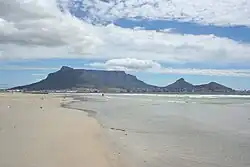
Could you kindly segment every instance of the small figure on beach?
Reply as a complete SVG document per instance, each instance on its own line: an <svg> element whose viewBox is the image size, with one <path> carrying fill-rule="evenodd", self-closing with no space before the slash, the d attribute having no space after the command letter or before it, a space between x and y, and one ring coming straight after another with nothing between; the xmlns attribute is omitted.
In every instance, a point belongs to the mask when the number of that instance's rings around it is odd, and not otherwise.
<svg viewBox="0 0 250 167"><path fill-rule="evenodd" d="M102 96L104 96L104 93L102 93Z"/></svg>

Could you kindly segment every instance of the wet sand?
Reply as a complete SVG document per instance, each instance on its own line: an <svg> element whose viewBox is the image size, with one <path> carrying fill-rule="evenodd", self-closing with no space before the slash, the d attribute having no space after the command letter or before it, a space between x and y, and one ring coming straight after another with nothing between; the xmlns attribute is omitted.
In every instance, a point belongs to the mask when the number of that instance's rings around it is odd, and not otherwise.
<svg viewBox="0 0 250 167"><path fill-rule="evenodd" d="M128 167L204 167L250 167L250 114L250 97L232 97L228 96L222 97L218 96L211 98L210 96L204 97L197 96L193 97L179 96L173 97L153 95L135 95L107 94L103 97L99 94L70 94L76 101L70 104L69 107L87 112L98 120L109 137L113 146L125 161Z"/></svg>
<svg viewBox="0 0 250 167"><path fill-rule="evenodd" d="M86 113L70 109L62 108L61 103L67 99L60 98L54 95L36 95L16 93L16 94L7 93L5 94L0 94L0 167L70 167L109 167L120 166L117 159L113 154L113 153L107 146L103 137L100 125L98 123L94 118L88 117Z"/></svg>

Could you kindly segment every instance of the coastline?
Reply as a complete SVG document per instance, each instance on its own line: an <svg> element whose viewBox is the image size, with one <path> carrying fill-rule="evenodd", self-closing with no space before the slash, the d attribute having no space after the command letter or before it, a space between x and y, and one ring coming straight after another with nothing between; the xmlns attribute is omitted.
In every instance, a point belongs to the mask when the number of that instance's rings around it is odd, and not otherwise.
<svg viewBox="0 0 250 167"><path fill-rule="evenodd" d="M123 167L132 165L128 163L132 160L126 156L126 152L124 155L124 151L123 148L118 144L117 138L113 138L112 134L113 132L117 132L124 133L123 129L116 129L115 127L111 127L107 126L101 122L98 118L98 116L99 110L93 110L88 108L88 104L96 102L96 106L98 103L103 102L103 98L99 99L96 98L98 97L90 97L85 94L87 96L79 96L79 94L67 94L69 95L64 94L63 97L65 99L63 103L61 103L61 107L71 110L72 110L87 114L87 116L96 120L101 129L101 134L100 138L101 140L109 150L109 153L106 154L107 157L113 161L112 167ZM56 94L62 97L62 94Z"/></svg>
<svg viewBox="0 0 250 167"><path fill-rule="evenodd" d="M26 167L43 166L59 167L77 166L118 167L128 166L132 167L171 166L200 166L204 167L211 166L233 166L245 167L249 163L249 122L250 118L249 111L249 97L245 98L228 98L200 96L164 96L158 95L136 96L105 94L106 96L89 94L28 94L14 93L12 94L0 94L0 149L0 166L17 166Z"/></svg>
<svg viewBox="0 0 250 167"><path fill-rule="evenodd" d="M104 136L103 137L102 128L95 118L89 116L84 112L76 112L76 110L64 108L60 105L63 103L70 102L71 99L67 98L63 98L59 95L47 94L40 94L4 93L0 95L0 166L16 166L25 167L42 166L65 167L72 166L76 167L85 166L112 167L121 166L117 156L114 155L113 150L109 148Z"/></svg>
<svg viewBox="0 0 250 167"><path fill-rule="evenodd" d="M96 118L101 125L114 153L122 158L128 167L136 167L165 166L166 164L169 166L200 166L204 167L213 166L219 166L223 167L236 165L237 166L244 167L250 162L247 158L249 155L249 119L250 121L248 106L250 97L212 96L206 96L200 95L196 96L164 95L131 95L125 94L121 95L111 94L105 94L104 97L99 94L67 94L68 97L73 98L75 102L69 106L86 112L91 111L95 113L94 118ZM230 157L229 162L227 157Z"/></svg>

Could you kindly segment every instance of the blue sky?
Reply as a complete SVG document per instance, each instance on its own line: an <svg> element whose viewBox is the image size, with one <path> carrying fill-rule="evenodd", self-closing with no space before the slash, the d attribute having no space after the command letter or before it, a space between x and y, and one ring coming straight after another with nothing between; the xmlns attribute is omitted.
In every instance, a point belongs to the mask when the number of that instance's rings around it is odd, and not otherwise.
<svg viewBox="0 0 250 167"><path fill-rule="evenodd" d="M236 41L248 43L250 42L250 28L246 26L226 26L206 25L202 25L197 23L191 22L181 22L177 20L172 20L168 21L164 20L157 20L143 19L139 18L135 20L133 19L119 19L114 22L117 25L125 28L129 28L140 27L149 30L157 30L172 29L173 34L174 33L187 34L199 35L204 34L208 35L210 34L214 34L215 36L228 38Z"/></svg>
<svg viewBox="0 0 250 167"><path fill-rule="evenodd" d="M136 8L132 9L121 1L119 5L123 4L123 10L117 4L109 8L109 3L94 4L87 0L83 1L77 9L71 3L77 1L69 0L66 6L59 3L64 10L59 10L57 5L47 0L37 0L41 6L28 3L18 7L12 4L19 2L13 2L9 4L10 11L0 13L0 87L9 87L31 83L45 78L48 73L56 71L63 65L79 68L106 69L121 69L136 76L147 83L164 86L182 77L193 84L200 84L215 81L237 89L250 89L250 26L247 21L250 15L244 8L250 8L250 3L245 5L235 4L241 11L236 10L226 13L230 9L225 3L210 8L201 2L195 13L189 13L191 6L182 7L180 15L177 1L175 5L176 9L172 10L172 4L167 4L171 9L160 10L155 3L150 10L143 9L144 5L134 1ZM0 10L7 6L0 1ZM17 15L10 15L12 9ZM38 15L36 19L28 14ZM200 8L204 8L207 12L203 12ZM159 4L166 2L158 0ZM43 15L45 11L50 16ZM236 14L242 17L236 19ZM162 13L158 11L164 11L169 13ZM223 8L225 13L220 13ZM66 12L70 8L70 14Z"/></svg>

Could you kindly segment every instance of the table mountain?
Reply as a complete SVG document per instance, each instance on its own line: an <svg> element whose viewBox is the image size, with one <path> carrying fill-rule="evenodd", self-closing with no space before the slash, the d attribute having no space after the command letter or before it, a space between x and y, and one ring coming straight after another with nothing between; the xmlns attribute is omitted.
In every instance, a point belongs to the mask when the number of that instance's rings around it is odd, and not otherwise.
<svg viewBox="0 0 250 167"><path fill-rule="evenodd" d="M97 70L75 69L65 66L63 66L59 71L52 73L51 73L44 79L36 83L34 83L29 85L21 86L13 88L12 89L38 90L57 90L77 88L121 88L125 89L146 88L152 88L153 86L145 83L142 81L138 80L135 76L128 74L127 74L123 71L111 71Z"/></svg>
<svg viewBox="0 0 250 167"><path fill-rule="evenodd" d="M211 82L207 84L198 85L194 85L184 80L184 78L180 78L175 82L165 87L159 87L147 84L143 81L139 80L135 76L128 74L123 71L113 71L97 70L75 69L65 66L63 66L60 70L50 74L44 79L38 82L28 85L15 87L10 89L15 89L32 91L47 90L63 90L83 88L92 88L97 89L104 90L108 88L116 88L129 91L127 92L150 92L180 92L203 93L213 93L213 92L217 93L234 92L234 90L222 85L215 82Z"/></svg>

